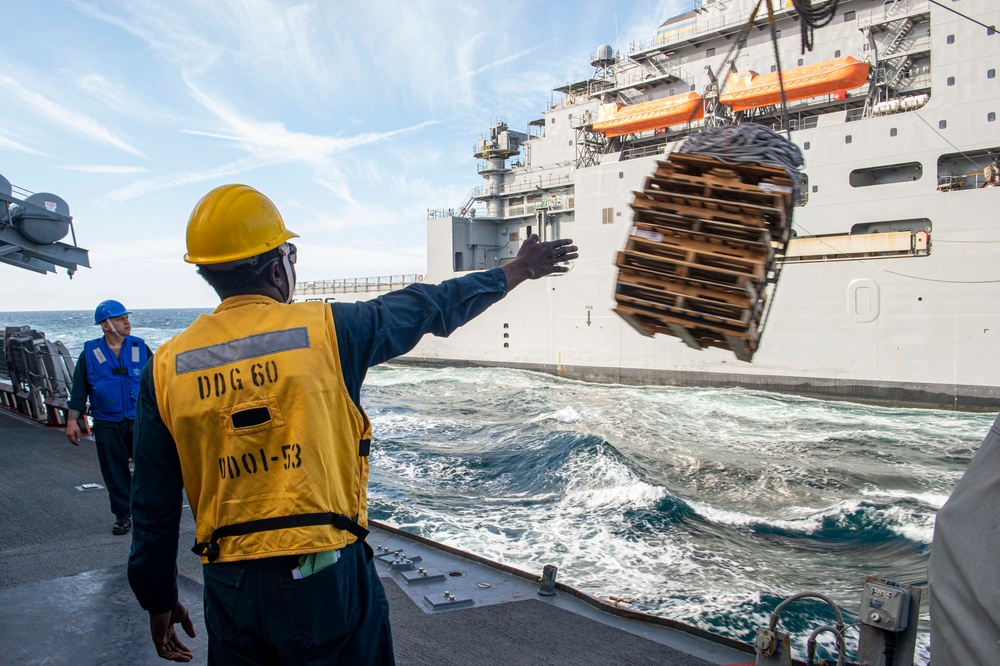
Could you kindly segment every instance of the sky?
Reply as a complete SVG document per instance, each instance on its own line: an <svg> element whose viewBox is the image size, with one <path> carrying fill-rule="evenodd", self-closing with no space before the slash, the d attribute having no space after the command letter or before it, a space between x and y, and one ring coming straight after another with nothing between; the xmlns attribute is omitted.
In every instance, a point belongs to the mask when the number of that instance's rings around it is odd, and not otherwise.
<svg viewBox="0 0 1000 666"><path fill-rule="evenodd" d="M627 53L631 42L652 40L661 22L691 8L691 0L458 2L443 0L274 2L266 0L79 1L0 0L5 23L0 55L0 172L18 189L56 194L68 203L78 244L89 251L91 268L40 275L0 263L0 311L86 310L111 297L131 309L214 307L219 298L183 260L186 222L196 202L215 186L240 182L259 189L275 203L289 228L298 234L298 281L425 273L427 209L458 208L472 189L482 184L472 152L477 139L498 118L521 132L558 97L551 89L592 75L590 56L604 42Z"/></svg>

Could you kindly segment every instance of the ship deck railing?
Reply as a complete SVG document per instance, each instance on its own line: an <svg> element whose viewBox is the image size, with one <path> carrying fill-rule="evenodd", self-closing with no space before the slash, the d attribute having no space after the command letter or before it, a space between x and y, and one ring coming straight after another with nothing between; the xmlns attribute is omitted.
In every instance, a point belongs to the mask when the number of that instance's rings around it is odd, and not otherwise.
<svg viewBox="0 0 1000 666"><path fill-rule="evenodd" d="M358 293L387 291L404 287L423 280L423 274L402 274L396 275L301 282L297 283L295 289L296 298L302 300L313 300L311 296L322 296L339 293Z"/></svg>

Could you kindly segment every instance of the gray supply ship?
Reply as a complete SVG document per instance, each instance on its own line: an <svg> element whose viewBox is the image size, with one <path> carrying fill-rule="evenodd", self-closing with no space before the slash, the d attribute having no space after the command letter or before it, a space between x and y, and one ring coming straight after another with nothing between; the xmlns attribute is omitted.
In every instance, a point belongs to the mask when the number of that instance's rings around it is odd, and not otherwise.
<svg viewBox="0 0 1000 666"><path fill-rule="evenodd" d="M590 76L556 89L544 113L520 129L496 120L473 148L485 184L472 190L461 206L427 213L428 271L418 279L436 282L473 270L491 269L512 259L531 232L545 239L572 237L582 256L566 275L548 279L547 288L517 292L447 339L427 338L406 358L418 364L512 366L594 381L674 385L739 386L839 398L973 409L1000 405L1000 300L996 296L1000 276L993 255L1000 238L994 211L1000 203L1000 122L1000 37L992 27L1000 21L1000 7L991 0L842 0L827 23L812 32L812 50L803 51L803 22L790 2L775 3L773 29L755 0L695 0L692 11L668 19L648 42L633 43L625 54L603 45L590 55ZM661 161L708 127L761 123L795 143L805 158L792 232L769 303L765 333L751 363L723 349L694 350L674 336L644 336L615 312L616 256L630 236L634 193ZM407 280L403 277L298 283L297 300L367 298Z"/></svg>

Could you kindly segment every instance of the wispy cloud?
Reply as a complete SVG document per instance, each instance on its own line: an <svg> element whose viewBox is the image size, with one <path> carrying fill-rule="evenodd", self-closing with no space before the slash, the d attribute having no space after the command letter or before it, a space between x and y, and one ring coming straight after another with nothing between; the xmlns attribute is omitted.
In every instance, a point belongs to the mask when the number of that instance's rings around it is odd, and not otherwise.
<svg viewBox="0 0 1000 666"><path fill-rule="evenodd" d="M69 130L74 131L98 142L105 143L140 157L145 157L141 152L114 134L94 120L29 89L16 79L5 75L0 75L0 87L4 88L9 96L16 96L54 122Z"/></svg>
<svg viewBox="0 0 1000 666"><path fill-rule="evenodd" d="M0 135L0 147L8 148L22 152L35 155L46 155L44 153L7 138Z"/></svg>
<svg viewBox="0 0 1000 666"><path fill-rule="evenodd" d="M257 121L245 118L227 103L204 92L185 76L191 95L208 111L218 119L222 126L218 131L204 130L188 130L188 133L223 139L234 143L251 154L268 159L280 159L284 161L298 161L314 165L322 165L333 155L358 147L382 141L405 133L419 130L435 124L440 121L432 120L389 131L363 133L347 137L334 137L291 131L281 122Z"/></svg>
<svg viewBox="0 0 1000 666"><path fill-rule="evenodd" d="M537 49L535 48L528 48L500 59L494 62L469 70L462 72L453 79L455 80L468 79L488 71L510 63L525 57L529 55Z"/></svg>
<svg viewBox="0 0 1000 666"><path fill-rule="evenodd" d="M165 116L161 107L157 108L143 100L134 88L110 81L102 75L92 73L78 76L75 82L81 92L100 102L101 106L112 109L122 115L146 121L155 118L161 118Z"/></svg>
<svg viewBox="0 0 1000 666"><path fill-rule="evenodd" d="M73 0L70 4L83 14L121 28L146 43L155 51L172 62L187 63L193 67L209 67L223 50L214 42L199 35L198 20L204 16L198 12L171 12L174 4L138 0L128 3L114 4L126 15L113 15L90 3ZM188 20L195 21L190 26Z"/></svg>
<svg viewBox="0 0 1000 666"><path fill-rule="evenodd" d="M191 184L205 182L213 179L243 173L272 163L253 158L241 159L215 168L204 170L165 175L144 180L110 192L107 197L120 203L149 193Z"/></svg>
<svg viewBox="0 0 1000 666"><path fill-rule="evenodd" d="M63 165L53 165L53 168L89 173L121 174L142 173L149 171L146 168L140 167L118 166L110 165L79 165L75 166Z"/></svg>

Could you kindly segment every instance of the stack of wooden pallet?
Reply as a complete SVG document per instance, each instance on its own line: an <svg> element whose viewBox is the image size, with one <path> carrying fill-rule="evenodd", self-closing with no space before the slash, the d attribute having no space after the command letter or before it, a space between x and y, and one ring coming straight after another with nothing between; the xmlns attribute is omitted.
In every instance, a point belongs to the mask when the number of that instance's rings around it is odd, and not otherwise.
<svg viewBox="0 0 1000 666"><path fill-rule="evenodd" d="M648 336L660 333L679 337L692 348L719 347L732 350L739 359L750 362L762 337L767 285L776 283L780 267L778 260L784 254L791 231L793 184L783 167L748 163L728 164L707 155L672 153L667 161L662 161L633 201L633 227L625 249L617 255L616 264L619 269L615 311L641 333Z"/></svg>

